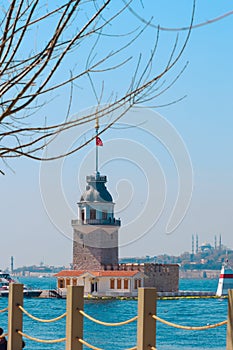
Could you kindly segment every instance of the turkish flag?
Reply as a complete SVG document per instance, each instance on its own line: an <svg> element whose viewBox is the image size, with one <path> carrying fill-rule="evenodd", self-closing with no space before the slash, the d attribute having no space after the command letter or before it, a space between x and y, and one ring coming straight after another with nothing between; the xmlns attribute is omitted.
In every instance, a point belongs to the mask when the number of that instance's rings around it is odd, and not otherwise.
<svg viewBox="0 0 233 350"><path fill-rule="evenodd" d="M101 139L97 136L96 137L96 146L103 146L103 143Z"/></svg>

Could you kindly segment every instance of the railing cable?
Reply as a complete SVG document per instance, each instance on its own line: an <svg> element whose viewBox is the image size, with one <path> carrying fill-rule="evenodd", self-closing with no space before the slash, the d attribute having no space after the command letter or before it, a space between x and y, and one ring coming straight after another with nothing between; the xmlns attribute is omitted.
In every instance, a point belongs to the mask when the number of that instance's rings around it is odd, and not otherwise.
<svg viewBox="0 0 233 350"><path fill-rule="evenodd" d="M119 326L128 324L137 320L138 318L138 316L136 316L128 320L116 323L110 323L98 320L85 313L83 310L79 310L80 314L92 321L99 324L106 326Z"/></svg>
<svg viewBox="0 0 233 350"><path fill-rule="evenodd" d="M3 313L7 311L8 309L8 307L5 308L1 310L0 309L0 313Z"/></svg>
<svg viewBox="0 0 233 350"><path fill-rule="evenodd" d="M227 324L227 320L214 324L203 326L189 326L179 325L165 320L155 315L151 315L154 319L169 326L176 328L188 330L205 330L218 327L223 325Z"/></svg>
<svg viewBox="0 0 233 350"><path fill-rule="evenodd" d="M49 323L57 321L65 317L66 316L66 312L63 314L55 318L51 319L41 319L37 317L34 316L24 309L22 306L18 305L19 309L25 314L29 317L32 318L32 319L40 322Z"/></svg>
<svg viewBox="0 0 233 350"><path fill-rule="evenodd" d="M103 349L96 347L92 345L80 338L78 338L78 341L82 344L86 346L91 349L96 350L103 350Z"/></svg>
<svg viewBox="0 0 233 350"><path fill-rule="evenodd" d="M33 337L18 330L17 333L26 338L37 342L44 343L57 343L66 341L66 338L54 339L40 339Z"/></svg>
<svg viewBox="0 0 233 350"><path fill-rule="evenodd" d="M3 333L5 334L0 335L0 339L5 337L8 336L8 333Z"/></svg>
<svg viewBox="0 0 233 350"><path fill-rule="evenodd" d="M96 350L104 350L101 348L99 348L92 345L80 338L78 338L78 341L82 344L86 346L91 349ZM126 349L127 350L137 350L137 347L134 347Z"/></svg>

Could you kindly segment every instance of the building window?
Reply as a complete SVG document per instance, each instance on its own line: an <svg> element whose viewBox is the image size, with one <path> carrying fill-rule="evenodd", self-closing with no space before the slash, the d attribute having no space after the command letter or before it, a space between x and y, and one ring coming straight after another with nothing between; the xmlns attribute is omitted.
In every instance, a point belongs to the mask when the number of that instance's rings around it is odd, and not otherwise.
<svg viewBox="0 0 233 350"><path fill-rule="evenodd" d="M83 208L81 211L81 220L84 221L85 219L85 212Z"/></svg>
<svg viewBox="0 0 233 350"><path fill-rule="evenodd" d="M121 289L121 279L117 279L117 289Z"/></svg>
<svg viewBox="0 0 233 350"><path fill-rule="evenodd" d="M107 211L102 211L102 220L107 220Z"/></svg>
<svg viewBox="0 0 233 350"><path fill-rule="evenodd" d="M83 235L84 234L80 233L80 239L83 239Z"/></svg>
<svg viewBox="0 0 233 350"><path fill-rule="evenodd" d="M77 278L73 278L72 283L73 286L77 286Z"/></svg>
<svg viewBox="0 0 233 350"><path fill-rule="evenodd" d="M115 289L115 279L110 279L110 289Z"/></svg>
<svg viewBox="0 0 233 350"><path fill-rule="evenodd" d="M70 278L67 278L66 281L66 286L69 286L70 284Z"/></svg>
<svg viewBox="0 0 233 350"><path fill-rule="evenodd" d="M135 279L134 282L134 289L139 289L137 288L141 287L141 279Z"/></svg>
<svg viewBox="0 0 233 350"><path fill-rule="evenodd" d="M91 220L95 220L96 218L96 210L94 209L90 209L90 218Z"/></svg>
<svg viewBox="0 0 233 350"><path fill-rule="evenodd" d="M129 285L129 280L128 279L124 279L124 289L128 289Z"/></svg>
<svg viewBox="0 0 233 350"><path fill-rule="evenodd" d="M136 289L140 288L142 284L142 280L138 279L135 279L134 282L134 289Z"/></svg>
<svg viewBox="0 0 233 350"><path fill-rule="evenodd" d="M58 279L58 288L64 288L64 280L65 279L62 278Z"/></svg>

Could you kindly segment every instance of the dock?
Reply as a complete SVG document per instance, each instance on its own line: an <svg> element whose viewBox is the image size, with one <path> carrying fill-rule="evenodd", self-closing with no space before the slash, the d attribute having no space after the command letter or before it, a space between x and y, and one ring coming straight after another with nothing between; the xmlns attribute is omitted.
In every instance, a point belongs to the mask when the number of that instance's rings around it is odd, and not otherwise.
<svg viewBox="0 0 233 350"><path fill-rule="evenodd" d="M181 299L185 298L190 299L194 299L215 298L226 298L229 296L220 296L222 297L217 296L215 292L209 291L178 291L176 292L157 292L157 298L165 300L166 299ZM58 289L52 289L48 290L43 290L40 296L40 298L49 298L66 299L66 292ZM89 294L85 296L85 299L109 299L109 300L113 299L130 300L134 299L136 300L139 298L137 297L118 296L116 297L104 295L93 295Z"/></svg>

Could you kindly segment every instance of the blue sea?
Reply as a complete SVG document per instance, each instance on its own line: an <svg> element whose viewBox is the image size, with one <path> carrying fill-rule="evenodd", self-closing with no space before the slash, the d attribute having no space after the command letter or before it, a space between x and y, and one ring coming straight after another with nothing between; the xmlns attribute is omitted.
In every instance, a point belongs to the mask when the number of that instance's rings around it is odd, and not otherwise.
<svg viewBox="0 0 233 350"><path fill-rule="evenodd" d="M220 322L227 318L227 299L181 299L179 300L159 300L157 303L157 315L162 318L175 323L192 326L201 326ZM192 331L175 329L157 322L156 333L156 346L158 350L200 350L204 349L219 350L225 350L226 346L226 325L213 329L201 331ZM127 325L118 327L107 327L99 325L85 319L84 324L84 340L97 347L108 350L121 350L136 346L136 321ZM87 300L85 303L85 312L98 319L108 322L120 322L134 317L137 313L137 300ZM35 321L24 314L23 321L23 332L37 338L46 339L56 339L65 337L65 318L53 323L42 323ZM24 299L24 308L36 317L47 319L54 318L60 315L66 311L66 300L52 299L33 298L31 299ZM180 290L212 291L216 291L218 281L214 279L205 279L201 280L180 280ZM55 288L57 281L53 278L21 278L20 282L24 283L32 287L46 289ZM26 339L26 349L35 350L49 349L47 350L65 350L65 343L45 344ZM0 313L0 325L7 332L7 313ZM0 298L0 310L7 306L7 298Z"/></svg>

